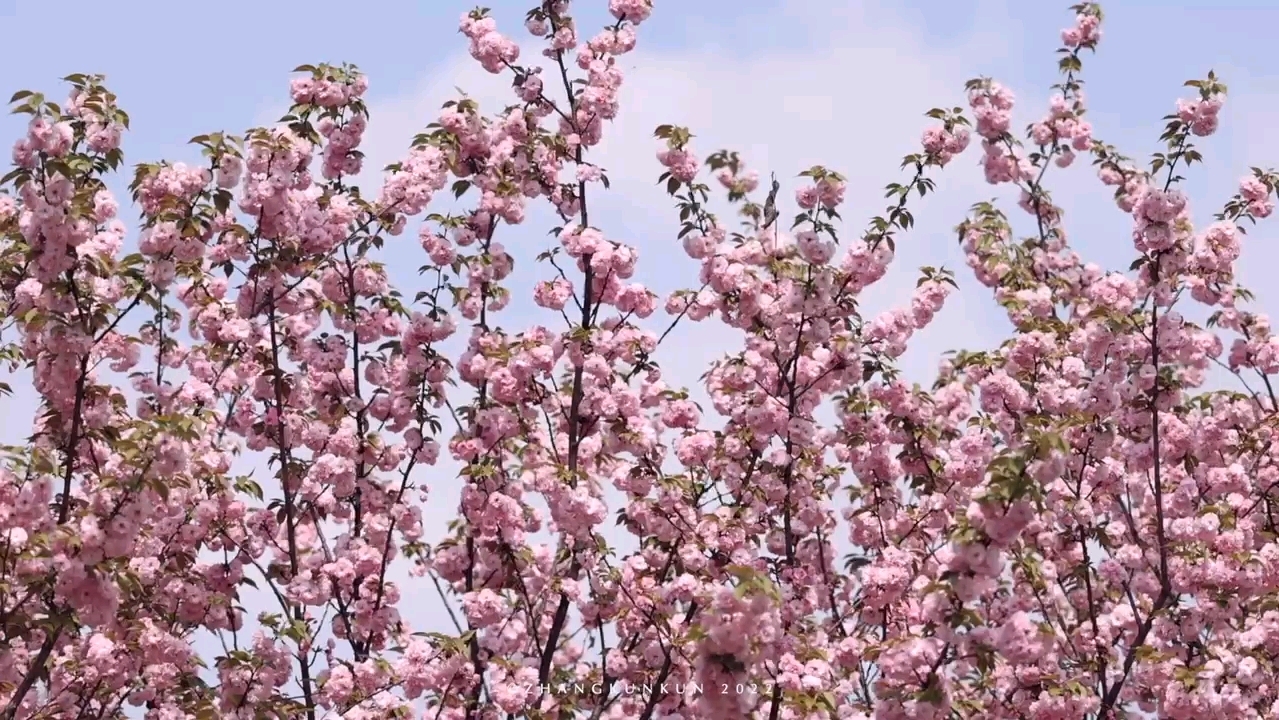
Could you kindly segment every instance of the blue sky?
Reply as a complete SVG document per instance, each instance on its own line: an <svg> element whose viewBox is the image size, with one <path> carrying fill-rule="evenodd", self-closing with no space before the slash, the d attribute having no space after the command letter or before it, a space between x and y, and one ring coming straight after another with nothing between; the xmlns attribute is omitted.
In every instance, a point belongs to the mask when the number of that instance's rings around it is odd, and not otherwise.
<svg viewBox="0 0 1279 720"><path fill-rule="evenodd" d="M843 0L723 0L675 3L661 0L625 67L635 68L623 91L623 118L611 129L601 155L616 187L604 200L603 229L641 248L640 278L665 291L694 282L692 263L652 263L677 249L672 237L677 224L669 202L654 186L652 127L663 122L687 123L699 137L696 148L704 154L725 146L742 150L748 163L786 178L818 161L850 175L849 236L882 207L880 187L896 178L897 158L914 149L928 107L962 103L962 81L979 74L993 75L1018 91L1018 125L1035 120L1046 105L1059 29L1069 23L1068 2L982 0L886 0L853 4ZM13 61L0 70L0 94L30 87L60 98L59 77L74 72L103 72L134 120L124 145L128 162L194 159L185 139L214 130L238 131L277 119L285 107L288 71L305 62L356 62L371 76L369 169L396 160L408 141L461 86L491 109L509 102L508 79L489 76L468 59L456 19L473 5L451 0L379 0L367 3L228 1L214 5L150 0L117 0L107 11L101 3L18 0L14 16L0 19ZM1184 80L1215 68L1232 87L1220 134L1202 145L1208 162L1189 174L1199 216L1215 211L1250 164L1278 164L1279 84L1268 35L1279 22L1279 2L1181 2L1174 8L1156 0L1110 1L1100 54L1086 58L1084 73L1098 136L1137 157L1147 157ZM984 185L972 151L939 177L941 194L917 206L918 227L903 243L895 271L866 304L875 310L907 299L918 265L944 263L965 273L950 231L973 201L1006 194ZM1116 211L1086 165L1048 174L1078 248L1102 265L1128 266L1127 218ZM996 343L1005 325L980 288L968 287L906 358L909 372L924 380L940 352L961 343ZM525 227L504 238L517 257L533 257L548 241L536 212ZM488 2L503 29L523 38L520 24L529 0ZM689 363L690 383L723 346L700 328ZM1252 275L1269 249L1264 228L1248 242L1244 282L1258 286ZM417 268L420 251L408 235L386 257L398 267ZM604 0L578 0L584 33L603 22ZM15 138L22 130L20 118L2 117L0 138ZM74 30L64 32L52 50L47 29L75 17ZM412 272L397 277L404 285L416 282ZM524 61L539 59L527 44Z"/></svg>
<svg viewBox="0 0 1279 720"><path fill-rule="evenodd" d="M653 18L640 29L640 50L627 58L622 114L598 155L615 187L591 212L606 233L640 248L639 278L664 291L695 284L697 268L676 245L677 214L654 182L661 171L653 157L652 127L667 121L691 126L703 156L723 146L739 150L753 167L788 178L817 161L850 176L847 238L883 207L881 186L897 179L898 159L916 148L927 108L962 104L964 79L991 74L1018 92L1018 127L1042 115L1055 74L1058 31L1072 21L1065 1L889 0L852 4L845 0L658 0ZM58 78L73 72L103 72L134 121L124 145L128 161L189 160L188 137L215 130L238 131L275 120L287 105L288 71L301 63L352 61L370 74L370 167L392 162L460 85L491 109L509 103L509 79L489 77L467 57L456 19L472 5L450 0L192 2L0 0L0 27L10 61L0 68L0 95L33 88L61 100ZM1249 165L1279 166L1279 64L1273 60L1273 29L1279 26L1279 0L1179 2L1120 0L1103 4L1108 15L1100 54L1085 58L1084 73L1097 136L1142 159L1155 150L1162 118L1186 92L1181 83L1215 68L1232 89L1219 135L1201 144L1207 163L1188 172L1195 218L1205 221L1232 192ZM945 264L956 270L963 287L905 360L910 375L924 381L945 348L990 348L1002 340L1003 320L983 290L969 281L951 229L974 201L1010 195L983 183L973 149L938 177L938 194L916 205L917 229L900 239L897 266L864 304L869 312L908 301L918 266ZM1130 220L1118 211L1086 163L1048 175L1075 246L1088 258L1110 267L1126 267L1131 258ZM731 333L698 326L675 333L667 366L676 381L694 385L705 364L730 348ZM1263 309L1279 307L1269 276L1278 259L1279 218L1251 233L1245 244L1243 282L1259 292ZM518 291L544 272L531 259L548 245L549 216L532 212L526 225L500 237L517 258ZM399 286L410 298L422 251L408 232L387 253ZM500 27L521 37L524 2L489 0ZM30 417L33 398L17 377L15 398L0 400L6 418ZM431 512L451 515L457 493L447 478L435 483ZM580 0L584 35L601 24L605 0ZM503 315L510 328L548 319L514 306ZM8 144L24 130L21 119L0 117L0 140ZM23 420L0 427L0 441L20 441L29 428ZM123 175L114 187L125 198Z"/></svg>
<svg viewBox="0 0 1279 720"><path fill-rule="evenodd" d="M374 100L407 92L464 47L456 31L456 16L473 5L452 0L378 0L366 3L278 0L274 2L227 0L214 5L160 0L119 0L109 3L62 0L9 0L13 15L0 17L10 61L0 72L0 91L47 87L70 72L105 72L136 121L128 145L131 156L151 158L204 129L243 126L263 104L279 97L284 76L297 64L322 60L356 62L372 76ZM988 54L979 64L1043 86L1052 68L1043 51L1067 19L1066 2L980 2L976 0L899 0L889 3L855 3L874 19L867 32L850 34L837 22L830 26L816 19L853 3L828 1L705 0L677 3L662 1L643 33L642 49L657 52L714 47L730 58L755 57L766 51L797 50L853 40L861 44L877 44L875 25L909 29L933 49L963 44L985 20L994 20L1008 52ZM1108 14L1102 61L1108 69L1127 68L1125 74L1097 87L1124 88L1120 104L1107 107L1148 118L1179 80L1209 64L1237 66L1257 75L1267 69L1272 28L1279 22L1279 4L1273 0L1217 1L1118 0L1103 4ZM489 0L485 3L506 26L517 24L528 1ZM69 19L76 21L51 43L48 29Z"/></svg>

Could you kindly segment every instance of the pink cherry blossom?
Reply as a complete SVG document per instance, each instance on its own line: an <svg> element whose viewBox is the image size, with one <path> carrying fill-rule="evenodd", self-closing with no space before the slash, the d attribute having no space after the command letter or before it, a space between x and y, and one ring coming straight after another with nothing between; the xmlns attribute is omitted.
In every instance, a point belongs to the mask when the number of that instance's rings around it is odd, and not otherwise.
<svg viewBox="0 0 1279 720"><path fill-rule="evenodd" d="M598 200L628 168L603 168L596 151L620 114L629 59L656 7L651 0L598 0L594 9L609 25L583 36L569 0L545 0L523 18L543 50L532 67L486 9L465 14L458 27L479 66L510 81L512 104L498 111L463 95L443 106L374 187L361 190L369 79L351 65L300 65L286 91L293 104L283 125L193 138L200 161L136 164L128 190L141 222L130 233L111 185L128 119L100 76L72 75L67 103L19 92L14 111L28 115L0 201L0 303L8 324L0 358L27 367L39 404L26 443L0 460L0 718L506 718L855 720L1275 717L1279 712L1279 543L1272 511L1279 485L1275 422L1279 337L1236 278L1253 223L1273 214L1279 173L1255 168L1219 210L1187 195L1181 179L1201 157L1195 140L1217 131L1227 88L1210 73L1166 117L1165 149L1141 167L1095 136L1082 86L1083 52L1100 46L1103 14L1094 2L1072 6L1053 95L1020 126L1013 91L991 77L967 83L968 108L936 109L881 212L860 232L847 225L850 180L824 165L764 174L730 149L699 156L689 127L658 126L653 173L671 199L679 230L642 253ZM976 135L984 178L1016 191L1012 218L993 201L973 206L956 233L971 275L925 266L910 292L868 310L914 223L913 214ZM968 286L988 289L1009 320L1006 342L944 356L929 387L906 383L896 363ZM1111 270L1081 257L1049 188L1057 175L1087 163L1132 228L1117 244L1132 262ZM723 347L692 390L664 368L685 353L672 331L691 323ZM442 598L451 632L427 632L410 621L427 594ZM402 288L394 263L419 249L419 278ZM662 298L641 281L656 272L686 280ZM1240 390L1209 390L1211 371L1230 373ZM442 511L453 515L441 539L430 526ZM457 506L441 509L440 490L457 490ZM530 242L537 262L516 262Z"/></svg>

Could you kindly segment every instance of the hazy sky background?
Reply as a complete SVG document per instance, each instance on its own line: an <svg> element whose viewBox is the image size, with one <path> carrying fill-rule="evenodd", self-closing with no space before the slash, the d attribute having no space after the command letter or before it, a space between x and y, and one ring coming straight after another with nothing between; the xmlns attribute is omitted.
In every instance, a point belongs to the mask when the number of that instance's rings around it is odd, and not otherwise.
<svg viewBox="0 0 1279 720"><path fill-rule="evenodd" d="M1066 2L933 1L755 0L658 1L653 17L640 28L639 50L621 59L626 72L621 114L594 160L607 169L614 189L592 200L592 218L608 235L640 248L638 278L663 292L696 284L697 267L676 244L678 212L659 186L652 129L661 122L688 125L702 157L722 147L740 150L751 167L787 178L817 162L850 176L843 237L853 238L884 205L882 185L900 180L899 157L916 149L929 107L964 105L963 81L987 74L1011 86L1019 96L1014 126L1022 127L1043 115L1055 74L1059 30L1073 21ZM0 0L0 28L10 60L0 70L0 94L34 88L61 102L59 77L75 72L104 73L134 122L123 143L128 162L197 159L185 140L216 129L234 132L276 120L286 107L289 70L302 63L351 61L369 73L371 122L364 149L372 170L394 161L460 86L491 112L513 102L508 76L491 77L469 58L456 21L472 5L451 0L191 2ZM1085 56L1083 73L1096 137L1143 161L1159 149L1157 138L1176 98L1191 94L1181 83L1215 69L1231 88L1218 135L1199 144L1207 162L1186 172L1196 220L1205 223L1230 195L1250 165L1279 166L1279 65L1274 61L1272 35L1279 22L1279 0L1178 2L1109 1L1100 53ZM977 166L980 149L975 146L937 176L939 194L911 200L918 227L900 238L893 272L865 299L865 315L908 301L920 265L945 265L957 271L962 289L912 347L904 364L911 378L927 383L941 351L956 347L980 349L996 346L1007 325L984 289L970 280L953 229L972 202L1011 195L986 185ZM1086 258L1112 268L1126 268L1131 258L1130 219L1117 209L1087 161L1066 170L1051 169L1046 182L1064 209L1072 243ZM729 349L735 335L704 324L683 326L659 357L675 382L693 385L708 363ZM549 274L531 258L551 245L549 213L538 211L521 228L502 228L500 239L516 258L517 292ZM1251 232L1245 243L1242 279L1271 310L1279 300L1273 285L1278 227L1272 221ZM20 376L13 399L0 399L0 442L19 442L27 435L34 397ZM413 232L388 242L386 260L400 289L412 298L416 269L425 259ZM421 477L431 488L431 536L438 536L456 504L456 483L447 465ZM445 629L430 584L419 580L401 606L416 624ZM531 1L488 0L501 29L525 42L522 18ZM498 321L510 330L551 319L518 306L532 301L524 291ZM604 21L605 0L578 0L580 34L589 38ZM24 132L22 118L0 117L0 138L7 144ZM526 41L523 65L541 60ZM122 174L113 186L123 201L128 180ZM375 173L366 171L366 196L376 191ZM1015 219L1022 213L1006 200L1002 205ZM782 195L793 203L793 182Z"/></svg>

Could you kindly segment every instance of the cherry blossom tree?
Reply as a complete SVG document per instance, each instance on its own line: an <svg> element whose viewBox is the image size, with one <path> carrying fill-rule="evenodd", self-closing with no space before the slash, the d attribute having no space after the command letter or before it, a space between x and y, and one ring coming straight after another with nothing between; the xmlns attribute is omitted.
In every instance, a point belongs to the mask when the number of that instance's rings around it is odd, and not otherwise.
<svg viewBox="0 0 1279 720"><path fill-rule="evenodd" d="M1215 131L1227 88L1212 72L1166 117L1165 148L1143 167L1093 135L1082 88L1083 57L1102 37L1099 5L1078 4L1062 39L1057 95L1024 135L1012 131L1013 92L990 78L968 83L968 108L939 109L882 214L859 232L841 218L845 176L820 166L766 186L735 151L698 156L689 128L657 127L658 156L692 287L663 299L636 281L637 249L615 239L591 203L610 183L591 155L619 111L620 57L634 49L652 0L609 0L614 23L583 41L566 0L546 0L527 12L526 30L545 44L541 65L522 64L518 47L482 9L460 23L476 62L513 82L512 106L487 112L465 95L447 104L373 190L359 188L368 81L354 66L301 65L289 87L293 106L277 127L196 136L205 164L141 163L130 186L141 230L131 239L105 180L126 166L119 144L130 120L99 75L71 75L65 103L23 90L11 102L31 118L0 196L0 280L5 362L29 369L41 403L26 446L10 448L0 472L0 718L803 718L1270 718L1279 715L1279 529L1275 525L1278 340L1234 275L1248 225L1272 214L1279 175L1256 168L1207 227L1194 227L1179 175L1203 160L1194 141ZM987 181L1020 189L1017 225L992 203L977 204L956 231L973 275L1005 310L1015 332L998 347L946 356L930 389L905 383L894 363L957 286L950 270L925 267L910 305L863 319L860 301L885 274L936 174L966 151L975 132ZM1077 255L1046 185L1050 169L1090 160L1132 225L1133 266L1110 272ZM672 327L718 321L741 339L702 377L711 407L701 407L660 368ZM447 540L427 543L423 512L432 487L463 487ZM425 263L413 288L391 288L384 246L402 244L415 231ZM423 633L400 614L406 603L435 592L446 599L455 633ZM511 292L514 243L540 243L531 298ZM561 220L548 241L519 228L532 204L545 202ZM511 303L541 307L546 323L510 330L501 320ZM1214 364L1237 376L1241 390L1213 389ZM267 470L246 476L232 468L247 456ZM197 649L198 633L217 638L216 654ZM270 606L254 618L244 606L252 595ZM439 211L450 193L465 211Z"/></svg>

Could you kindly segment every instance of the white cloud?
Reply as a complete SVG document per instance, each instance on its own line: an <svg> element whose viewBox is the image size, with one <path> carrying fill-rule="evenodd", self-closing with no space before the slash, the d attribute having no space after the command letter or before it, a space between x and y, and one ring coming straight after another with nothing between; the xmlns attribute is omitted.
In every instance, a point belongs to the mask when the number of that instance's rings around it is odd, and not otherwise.
<svg viewBox="0 0 1279 720"><path fill-rule="evenodd" d="M967 69L1002 52L983 32L952 49L930 49L917 29L891 16L869 18L862 12L831 13L841 3L792 2L778 22L804 28L817 23L825 30L820 43L801 50L779 48L745 56L726 50L647 51L642 26L640 49L620 60L627 71L622 93L622 112L591 159L608 170L613 190L592 196L593 220L607 233L637 246L641 254L638 278L664 290L695 284L697 264L683 256L675 237L678 227L672 202L655 182L662 169L655 161L654 127L664 123L687 125L695 135L694 146L703 156L721 148L739 149L750 166L786 179L819 162L850 177L844 238L858 237L870 217L884 209L883 185L900 178L899 158L917 148L919 134L929 121L922 114L932 106L961 104ZM490 110L512 103L509 75L491 76L464 55L431 72L421 86L409 96L371 101L370 137L366 144L370 168L380 167L402 154L407 139L435 117L442 102L454 97L458 86ZM870 294L871 308L907 300L920 264L945 264L964 273L952 230L971 201L990 195L969 154L937 177L940 193L911 203L919 209L917 229L901 238L895 275ZM957 297L937 323L951 332L929 332L929 358L953 344L975 341L977 308ZM680 368L698 371L723 349L705 341L709 325L691 326L671 337L694 355ZM536 215L503 240L519 259L530 258L551 243ZM532 64L542 59L528 43L520 60ZM782 193L786 199L797 185L792 182ZM660 11L676 16L678 5Z"/></svg>

